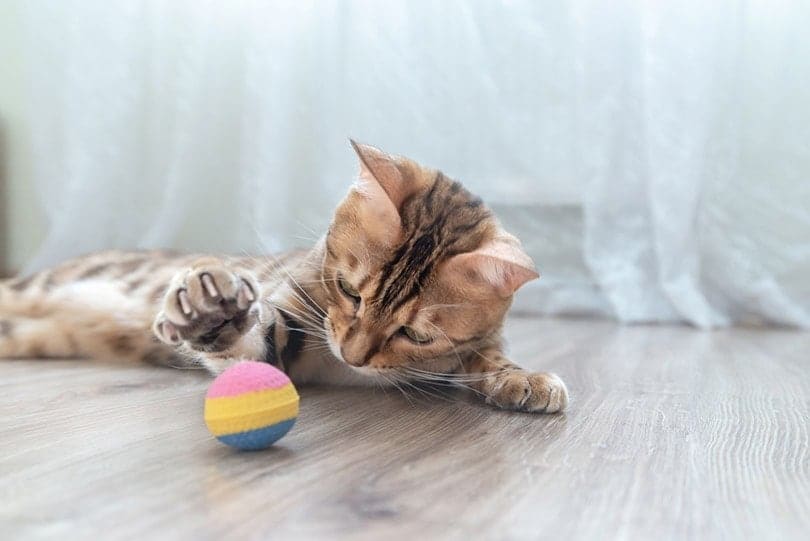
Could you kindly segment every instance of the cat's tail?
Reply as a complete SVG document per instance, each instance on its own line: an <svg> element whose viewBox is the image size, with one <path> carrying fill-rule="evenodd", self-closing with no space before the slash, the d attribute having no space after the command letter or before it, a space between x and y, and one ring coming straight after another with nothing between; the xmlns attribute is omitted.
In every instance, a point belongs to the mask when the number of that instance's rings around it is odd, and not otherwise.
<svg viewBox="0 0 810 541"><path fill-rule="evenodd" d="M46 274L35 274L29 277L0 282L0 358L132 358L143 359L158 347L150 331L151 319L147 313L112 284L101 281L68 283L57 287L49 287Z"/></svg>
<svg viewBox="0 0 810 541"><path fill-rule="evenodd" d="M36 275L28 278L2 281L0 285L0 358L28 357L73 356L78 354L78 349L71 346L66 335L50 317L51 311L42 295L41 288L36 287Z"/></svg>

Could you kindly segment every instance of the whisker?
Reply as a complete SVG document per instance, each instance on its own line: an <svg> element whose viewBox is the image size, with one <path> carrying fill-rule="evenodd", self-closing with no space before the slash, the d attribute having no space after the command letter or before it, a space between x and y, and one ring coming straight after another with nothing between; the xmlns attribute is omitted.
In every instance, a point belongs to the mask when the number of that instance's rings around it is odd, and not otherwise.
<svg viewBox="0 0 810 541"><path fill-rule="evenodd" d="M286 274L289 279L308 299L312 303L311 306L321 312L324 317L326 315L322 308L318 304L295 279L284 264L275 255L268 253L263 256L265 260L270 261L272 257L276 268L281 269ZM259 238L258 230L254 230Z"/></svg>
<svg viewBox="0 0 810 541"><path fill-rule="evenodd" d="M274 307L279 311L288 313L291 315L296 317L318 329L323 329L323 318L318 314L304 310L298 309L298 307L290 306L286 306L284 307Z"/></svg>
<svg viewBox="0 0 810 541"><path fill-rule="evenodd" d="M432 392L422 387L417 386L411 381L406 380L402 380L402 383L407 385L416 391L420 393L431 397L432 398L443 400L450 402L456 401L448 397L439 393Z"/></svg>
<svg viewBox="0 0 810 541"><path fill-rule="evenodd" d="M398 381L394 378L380 372L380 376L387 382L396 389L404 396L411 406L413 405L411 398L407 392L401 387Z"/></svg>

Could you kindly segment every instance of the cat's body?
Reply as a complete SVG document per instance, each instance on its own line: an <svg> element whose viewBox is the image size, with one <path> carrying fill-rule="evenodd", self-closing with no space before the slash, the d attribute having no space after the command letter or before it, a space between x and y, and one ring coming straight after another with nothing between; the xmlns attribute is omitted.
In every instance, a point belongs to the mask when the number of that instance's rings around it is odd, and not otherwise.
<svg viewBox="0 0 810 541"><path fill-rule="evenodd" d="M235 359L260 359L284 368L297 383L326 382L359 384L376 383L375 379L354 374L331 354L321 339L312 336L311 322L317 313L299 301L307 296L295 292L295 284L311 280L308 261L318 252L317 247L310 251L297 251L274 256L220 257L176 254L158 251L107 251L69 260L58 266L27 277L0 283L0 358L93 357L119 358L179 368L203 366L214 373L220 372ZM187 340L174 346L161 341L152 330L170 286L194 271L199 275L208 270L219 279L227 273L243 273L255 278L262 303L251 303L257 325L253 333L246 333L222 350L202 332L195 350ZM235 304L224 315L230 319L248 318L248 310ZM270 337L271 324L281 320ZM215 340L225 338L222 328ZM216 321L211 321L208 328L217 326ZM225 289L221 279L216 286ZM239 334L238 321L233 328Z"/></svg>
<svg viewBox="0 0 810 541"><path fill-rule="evenodd" d="M474 389L494 405L528 411L561 411L568 401L564 384L554 374L528 374L502 356L500 329L514 290L537 274L515 239L502 231L488 209L456 182L406 159L389 156L371 147L355 145L361 162L361 178L338 208L329 231L311 250L267 257L220 257L177 255L161 252L106 252L79 258L31 276L0 283L0 357L119 357L172 366L202 365L215 374L241 359L260 359L283 368L296 383L382 384L406 380L446 380Z"/></svg>

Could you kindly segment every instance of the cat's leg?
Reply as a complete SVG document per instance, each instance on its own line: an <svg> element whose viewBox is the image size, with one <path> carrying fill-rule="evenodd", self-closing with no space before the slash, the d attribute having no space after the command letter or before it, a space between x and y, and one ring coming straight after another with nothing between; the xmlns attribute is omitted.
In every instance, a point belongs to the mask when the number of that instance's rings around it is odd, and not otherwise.
<svg viewBox="0 0 810 541"><path fill-rule="evenodd" d="M260 301L263 297L259 284L251 272L228 261L216 258L205 258L197 261L189 268L178 273L172 281L163 299L162 308L156 316L153 328L155 335L164 343L174 346L184 354L197 360L213 373L219 373L236 361L250 359L264 359L266 354L266 333L275 312Z"/></svg>
<svg viewBox="0 0 810 541"><path fill-rule="evenodd" d="M551 373L536 373L530 372L511 362L496 348L484 350L467 360L463 365L463 369L470 377L470 386L485 397L487 403L505 409L542 413L552 413L564 410L568 403L568 393L565 385L559 377Z"/></svg>

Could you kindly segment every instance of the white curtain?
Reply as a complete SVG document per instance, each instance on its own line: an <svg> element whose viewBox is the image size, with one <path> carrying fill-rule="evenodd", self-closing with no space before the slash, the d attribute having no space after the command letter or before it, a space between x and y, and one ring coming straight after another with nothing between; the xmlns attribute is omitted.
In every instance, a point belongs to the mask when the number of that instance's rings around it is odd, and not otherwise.
<svg viewBox="0 0 810 541"><path fill-rule="evenodd" d="M530 250L544 277L519 295L518 309L550 314L597 313L628 322L685 321L703 328L757 320L810 328L810 19L808 2L763 0L698 2L602 1L355 1L61 1L30 1L23 3L35 160L35 180L49 223L49 236L29 268L37 268L70 255L107 247L158 246L231 252L272 250L309 242L322 228L356 170L348 136L441 168L485 197Z"/></svg>

